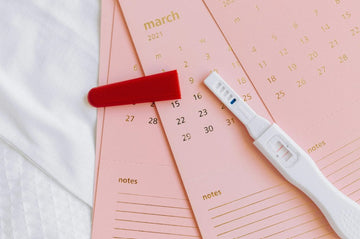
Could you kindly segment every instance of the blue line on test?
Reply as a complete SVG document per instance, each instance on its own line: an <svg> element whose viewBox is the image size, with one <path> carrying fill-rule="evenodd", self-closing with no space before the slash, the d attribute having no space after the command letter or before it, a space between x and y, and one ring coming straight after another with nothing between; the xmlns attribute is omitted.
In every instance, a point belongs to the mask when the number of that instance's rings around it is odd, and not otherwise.
<svg viewBox="0 0 360 239"><path fill-rule="evenodd" d="M236 98L232 99L233 100L229 103L231 104L234 104L236 102Z"/></svg>

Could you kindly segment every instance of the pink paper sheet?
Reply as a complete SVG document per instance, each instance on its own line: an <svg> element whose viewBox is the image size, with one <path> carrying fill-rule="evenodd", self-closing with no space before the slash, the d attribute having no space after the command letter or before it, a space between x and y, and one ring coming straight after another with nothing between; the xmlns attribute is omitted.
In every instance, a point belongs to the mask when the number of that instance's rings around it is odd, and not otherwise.
<svg viewBox="0 0 360 239"><path fill-rule="evenodd" d="M355 77L360 69L355 65L359 60L359 15L355 14L359 7L357 2L338 0L312 3L277 1L273 2L259 1L150 1L136 0L132 1L120 1L140 59L147 74L176 68L180 71L183 100L157 104L173 152L203 236L203 238L332 238L336 237L318 210L301 193L285 182L258 152L254 149L245 129L233 117L201 84L209 71L216 69L243 97L259 113L271 119L270 115L312 156L324 173L339 188L355 200L360 199L360 166L359 115L357 111L359 84ZM116 198L113 193L118 184L105 182L123 171L116 171L115 163L105 161L105 166L101 163L99 172L103 172L99 180L96 204L109 209L107 213L98 214L99 207L95 207L94 230L102 236L116 230L110 212L118 205L113 203ZM108 149L107 159L124 153L114 147ZM103 12L114 12L113 3L103 1ZM140 178L147 174L141 167L135 166L132 171L141 172ZM112 16L104 17L105 21L112 22ZM147 145L137 141L131 144ZM101 222L99 215L109 223ZM131 196L132 202L139 203ZM132 135L130 131L122 135Z"/></svg>
<svg viewBox="0 0 360 239"><path fill-rule="evenodd" d="M360 83L356 78L360 73L360 69L357 65L360 60L360 50L358 46L360 42L359 19L360 2L356 1L305 2L301 1L264 1L260 2L242 1L230 1L224 4L214 0L204 0L207 6L219 25L238 58L244 65L246 70L277 123L283 127L312 157L331 182L351 198L358 202L360 198L360 144L359 140L360 130L358 123L360 119L359 107L360 99L359 91ZM247 32L253 32L243 37Z"/></svg>
<svg viewBox="0 0 360 239"><path fill-rule="evenodd" d="M94 202L94 208L92 238L196 238L200 238L200 235L169 149L153 104L141 104L134 106L110 107L99 111L97 140L97 167L96 196ZM143 75L131 42L117 2L110 0L103 0L102 5L101 49L99 79L100 84L104 84L138 77Z"/></svg>
<svg viewBox="0 0 360 239"><path fill-rule="evenodd" d="M271 2L261 1L169 1L119 0L145 73L150 74L162 70L179 69L183 99L179 101L156 103L178 167L203 237L210 238L337 238L321 214L312 203L283 179L255 149L246 131L227 110L223 110L218 101L205 88L202 83L210 70L216 69L239 94L259 113L270 118L270 114L314 159L333 183L356 201L360 197L359 126L360 115L357 111L359 84L355 77L359 68L355 65L360 54L359 49L355 44L359 42L360 33L356 23L359 16L353 13L357 8L358 2L335 1L308 4L282 1Z"/></svg>
<svg viewBox="0 0 360 239"><path fill-rule="evenodd" d="M360 114L356 107L360 102L360 81L356 80L356 76L360 74L360 69L357 65L360 60L360 30L358 26L360 18L360 3L356 1L320 1L312 2L294 1L290 2L281 0L273 1L229 1L225 4L215 0L204 0L239 60L244 66L251 79L277 123L285 130L316 160L351 141L359 137L360 129L356 123L360 118Z"/></svg>

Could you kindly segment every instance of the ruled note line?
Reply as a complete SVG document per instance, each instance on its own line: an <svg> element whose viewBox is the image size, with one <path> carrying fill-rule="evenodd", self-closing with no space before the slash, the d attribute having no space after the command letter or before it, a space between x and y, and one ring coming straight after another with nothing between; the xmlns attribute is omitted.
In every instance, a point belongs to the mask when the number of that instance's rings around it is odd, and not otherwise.
<svg viewBox="0 0 360 239"><path fill-rule="evenodd" d="M360 170L360 168L356 168L356 169L352 171L340 178L335 181L334 180L334 184L339 182L345 178Z"/></svg>
<svg viewBox="0 0 360 239"><path fill-rule="evenodd" d="M331 234L331 232L329 232L324 234L323 234L317 237L316 238L316 239L321 238L327 236Z"/></svg>
<svg viewBox="0 0 360 239"><path fill-rule="evenodd" d="M179 200L184 201L188 201L187 199L183 198L166 197L164 196L148 195L141 194L129 193L122 192L118 192L118 194L125 195L135 196L146 197L156 198L167 199Z"/></svg>
<svg viewBox="0 0 360 239"><path fill-rule="evenodd" d="M275 194L266 198L256 201L241 207L228 211L224 213L222 213L211 218L211 219L215 219L223 216L234 212L248 207L259 203L270 199L287 193L293 190L288 190L277 194Z"/></svg>
<svg viewBox="0 0 360 239"><path fill-rule="evenodd" d="M132 220L124 219L114 219L117 221L127 222L136 223L151 224L156 225L171 226L178 227L193 228L197 228L197 227L185 225L172 224L164 223L153 222L143 221Z"/></svg>
<svg viewBox="0 0 360 239"><path fill-rule="evenodd" d="M115 236L111 238L118 239L137 239L135 238L121 237L120 237Z"/></svg>
<svg viewBox="0 0 360 239"><path fill-rule="evenodd" d="M329 177L340 171L350 165L354 163L360 159L360 157L358 158L357 158L354 160L341 167L337 169L331 173L325 176L328 177Z"/></svg>
<svg viewBox="0 0 360 239"><path fill-rule="evenodd" d="M213 227L216 228L222 226L235 221L239 220L248 216L253 215L259 212L262 212L269 209L277 206L290 201L297 199L297 197L294 197L294 198L287 200L281 202L267 207L253 212L242 216L225 222L217 225ZM304 205L302 204L301 204L297 206L292 208L279 213L280 214L284 212L286 212L300 207ZM278 214L274 214L272 216L276 215Z"/></svg>
<svg viewBox="0 0 360 239"><path fill-rule="evenodd" d="M230 204L241 200L255 195L272 189L278 187L282 185L283 184L279 184L274 186L258 191L253 193L240 198L234 200L217 206L209 209L207 210L209 211L225 206Z"/></svg>
<svg viewBox="0 0 360 239"><path fill-rule="evenodd" d="M268 238L270 237L284 232L304 225L317 220L319 218L314 218L314 219L304 222L288 228L278 232L272 234L264 237L264 238ZM293 238L292 236L291 238Z"/></svg>
<svg viewBox="0 0 360 239"><path fill-rule="evenodd" d="M357 179L346 185L340 188L340 190L342 190L350 186L359 181L360 181L360 178L357 178Z"/></svg>
<svg viewBox="0 0 360 239"><path fill-rule="evenodd" d="M319 169L323 170L334 164L344 158L359 150L360 148L359 146L358 148L357 148L354 150L344 155L332 162L321 168Z"/></svg>
<svg viewBox="0 0 360 239"><path fill-rule="evenodd" d="M296 208L291 208L283 211L281 211L279 212L260 219L244 225L237 227L236 228L231 230L232 231L237 230L238 230L247 226L260 222L275 216L280 215L284 213L288 212ZM221 235L222 235L222 233L218 234ZM226 233L231 232L229 231L227 232ZM222 232L224 233L226 232Z"/></svg>
<svg viewBox="0 0 360 239"><path fill-rule="evenodd" d="M306 231L302 233L298 234L294 236L291 237L294 238L295 238L303 235L307 233L315 231L319 229L324 228L324 226L320 226L316 227L312 229Z"/></svg>
<svg viewBox="0 0 360 239"><path fill-rule="evenodd" d="M117 201L117 203L122 204L127 204L143 206L155 207L170 208L175 209L190 210L189 208L180 207L174 206L163 205L153 204L137 203L133 202L119 201Z"/></svg>
<svg viewBox="0 0 360 239"><path fill-rule="evenodd" d="M151 215L156 216L171 217L180 218L193 219L192 217L180 216L176 215L160 214L152 213L138 212L132 211L120 210L116 210L116 212L129 213L134 214Z"/></svg>
<svg viewBox="0 0 360 239"><path fill-rule="evenodd" d="M273 224L267 226L259 229L255 231L250 232L239 236L234 238L239 238L255 233L263 230L274 226L284 222L287 222L288 221L304 215L311 213L311 211L308 211L303 213L286 219ZM218 235L219 236L225 235L226 234L232 231L234 231L238 229L236 228L235 228L231 230Z"/></svg>
<svg viewBox="0 0 360 239"><path fill-rule="evenodd" d="M140 230L124 228L113 228L116 230L128 231L139 232L145 233L158 234L169 235L176 236L191 237L195 238L199 238L200 237L196 235L180 234L174 233L162 232L156 231Z"/></svg>
<svg viewBox="0 0 360 239"><path fill-rule="evenodd" d="M330 156L344 148L360 139L360 137L357 138L344 145L340 147L334 151L324 156L318 160L316 161L319 162L324 159Z"/></svg>
<svg viewBox="0 0 360 239"><path fill-rule="evenodd" d="M347 195L348 196L350 196L354 194L359 191L360 191L360 188L357 189Z"/></svg>

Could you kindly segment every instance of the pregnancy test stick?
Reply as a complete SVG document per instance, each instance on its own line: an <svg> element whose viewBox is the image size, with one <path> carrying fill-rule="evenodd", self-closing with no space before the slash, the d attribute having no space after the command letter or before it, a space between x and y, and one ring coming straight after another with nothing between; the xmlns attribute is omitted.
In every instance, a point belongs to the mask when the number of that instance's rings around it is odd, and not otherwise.
<svg viewBox="0 0 360 239"><path fill-rule="evenodd" d="M249 133L254 140L254 144L273 165L287 180L306 194L319 208L325 216L331 226L338 235L344 239L360 239L360 206L341 192L328 181L308 154L297 145L278 125L269 123L266 119L258 115L229 86L215 71L205 79L204 83L229 109L246 127Z"/></svg>

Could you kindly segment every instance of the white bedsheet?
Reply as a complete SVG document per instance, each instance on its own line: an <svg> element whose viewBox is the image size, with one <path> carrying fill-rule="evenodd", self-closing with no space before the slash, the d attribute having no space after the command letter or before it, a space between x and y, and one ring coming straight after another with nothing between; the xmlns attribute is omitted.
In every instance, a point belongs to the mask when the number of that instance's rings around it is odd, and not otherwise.
<svg viewBox="0 0 360 239"><path fill-rule="evenodd" d="M99 26L100 0L1 0L0 5L0 152L0 187L0 238L84 238L73 232L78 231L87 238L89 237L94 172L96 111L87 104L86 95L89 89L97 85L98 72ZM79 219L86 224L64 237L59 231L67 232L62 225L79 224ZM82 218L74 215L84 215ZM40 222L41 226L35 225Z"/></svg>
<svg viewBox="0 0 360 239"><path fill-rule="evenodd" d="M99 0L16 0L6 1L2 0L0 4L0 27L1 31L0 44L0 135L29 159L82 200L91 205L92 197L93 178L96 111L88 105L85 98L89 89L97 84L98 66L99 32Z"/></svg>

